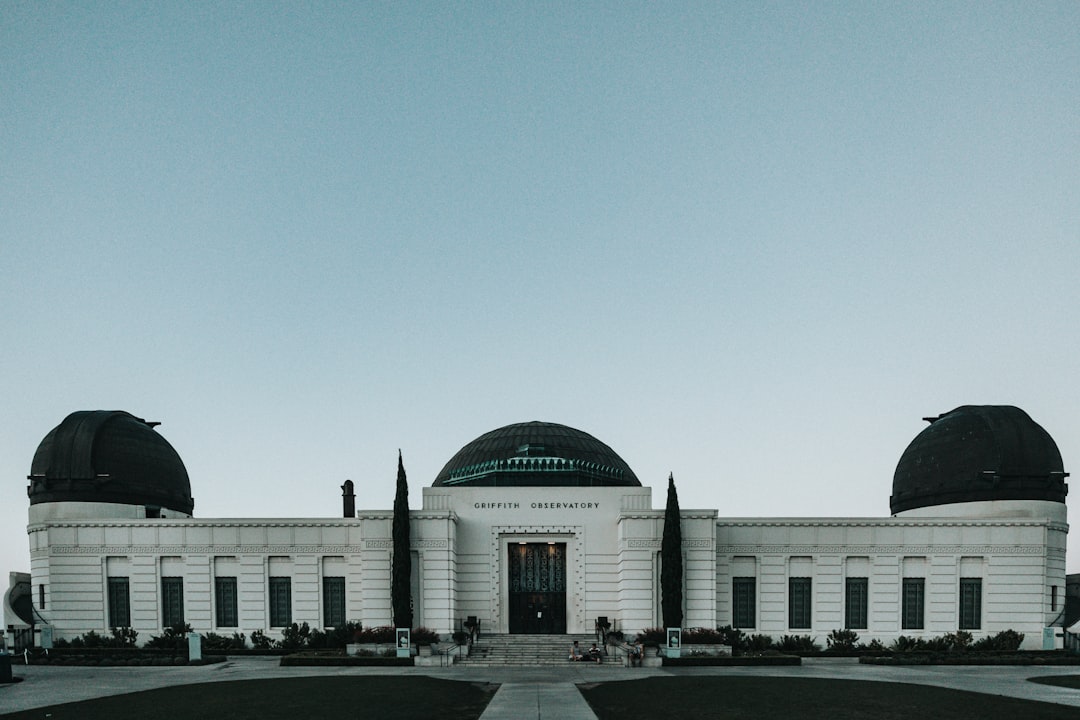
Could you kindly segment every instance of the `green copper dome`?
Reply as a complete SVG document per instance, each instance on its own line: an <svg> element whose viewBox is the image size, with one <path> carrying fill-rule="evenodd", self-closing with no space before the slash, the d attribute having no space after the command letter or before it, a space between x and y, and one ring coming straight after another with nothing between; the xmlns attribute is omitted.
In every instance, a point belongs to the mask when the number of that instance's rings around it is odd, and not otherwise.
<svg viewBox="0 0 1080 720"><path fill-rule="evenodd" d="M627 464L611 448L588 433L559 424L533 421L505 426L482 435L466 445L451 458L434 481L433 486L547 486L551 487L640 486L640 482Z"/></svg>

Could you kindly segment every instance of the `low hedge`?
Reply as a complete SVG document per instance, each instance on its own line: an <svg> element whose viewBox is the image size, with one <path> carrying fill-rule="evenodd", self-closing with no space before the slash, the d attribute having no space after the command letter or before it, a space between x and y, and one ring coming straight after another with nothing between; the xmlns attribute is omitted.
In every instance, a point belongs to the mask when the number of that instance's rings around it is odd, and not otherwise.
<svg viewBox="0 0 1080 720"><path fill-rule="evenodd" d="M793 655L735 656L712 656L699 655L675 658L663 657L663 667L729 666L796 666L801 665L801 658Z"/></svg>
<svg viewBox="0 0 1080 720"><path fill-rule="evenodd" d="M1060 651L1031 651L1012 653L975 653L971 652L959 653L955 652L941 653L908 652L876 657L860 657L859 663L888 666L943 665L964 666L998 666L1002 665L1025 666L1056 665L1065 666L1080 665L1080 656L1070 654Z"/></svg>
<svg viewBox="0 0 1080 720"><path fill-rule="evenodd" d="M167 651L143 651L139 649L111 649L103 648L90 650L86 649L67 649L59 651L51 651L49 655L32 655L28 658L31 665L129 667L154 667L200 665L214 664L224 662L227 658L222 655L204 655L201 660L190 661L186 655L173 654Z"/></svg>
<svg viewBox="0 0 1080 720"><path fill-rule="evenodd" d="M413 666L413 657L405 658L370 656L320 655L294 654L281 657L280 666L297 667L365 666L397 667L402 666Z"/></svg>

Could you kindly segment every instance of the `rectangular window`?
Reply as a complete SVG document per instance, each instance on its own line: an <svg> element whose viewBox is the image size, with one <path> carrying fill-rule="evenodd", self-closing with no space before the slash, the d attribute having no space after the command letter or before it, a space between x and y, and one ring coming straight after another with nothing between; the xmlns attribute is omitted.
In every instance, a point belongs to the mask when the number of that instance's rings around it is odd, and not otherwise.
<svg viewBox="0 0 1080 720"><path fill-rule="evenodd" d="M42 582L38 587L39 588L38 597L39 601L38 606L40 610L45 610L45 587Z"/></svg>
<svg viewBox="0 0 1080 720"><path fill-rule="evenodd" d="M963 630L976 630L981 628L981 600L982 578L960 578L960 614L959 627Z"/></svg>
<svg viewBox="0 0 1080 720"><path fill-rule="evenodd" d="M290 625L292 621L291 608L291 577L270 577L270 626L275 627L282 627Z"/></svg>
<svg viewBox="0 0 1080 720"><path fill-rule="evenodd" d="M183 591L183 577L162 577L161 581L162 593L162 619L164 627L172 627L184 624Z"/></svg>
<svg viewBox="0 0 1080 720"><path fill-rule="evenodd" d="M237 577L215 577L215 618L217 627L238 627Z"/></svg>
<svg viewBox="0 0 1080 720"><path fill-rule="evenodd" d="M924 629L925 582L925 578L904 578L902 588L902 629Z"/></svg>
<svg viewBox="0 0 1080 720"><path fill-rule="evenodd" d="M130 627L130 606L129 577L108 577L107 582L108 610L108 623L110 628Z"/></svg>
<svg viewBox="0 0 1080 720"><path fill-rule="evenodd" d="M733 582L733 624L735 628L754 628L756 624L756 603L755 599L756 585L756 577L734 577Z"/></svg>
<svg viewBox="0 0 1080 720"><path fill-rule="evenodd" d="M1058 602L1058 587L1055 585L1051 587L1051 591L1052 611L1056 611Z"/></svg>
<svg viewBox="0 0 1080 720"><path fill-rule="evenodd" d="M807 629L811 627L811 577L791 577L789 581L789 627L793 629Z"/></svg>
<svg viewBox="0 0 1080 720"><path fill-rule="evenodd" d="M848 577L846 581L845 614L845 628L850 629L865 629L869 626L867 620L868 612L868 577Z"/></svg>
<svg viewBox="0 0 1080 720"><path fill-rule="evenodd" d="M345 577L323 577L324 627L343 627L345 623Z"/></svg>

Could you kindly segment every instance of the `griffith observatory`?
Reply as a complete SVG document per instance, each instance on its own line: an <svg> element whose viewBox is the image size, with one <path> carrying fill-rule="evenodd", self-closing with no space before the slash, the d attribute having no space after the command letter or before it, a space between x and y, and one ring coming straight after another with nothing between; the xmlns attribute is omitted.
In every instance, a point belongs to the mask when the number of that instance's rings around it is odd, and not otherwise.
<svg viewBox="0 0 1080 720"><path fill-rule="evenodd" d="M844 627L888 644L901 635L926 638L965 629L978 638L1010 628L1025 634L1024 648L1041 648L1065 622L1067 474L1054 438L1022 410L1013 406L962 406L934 418L898 454L887 517L720 517L715 509L681 509L684 627L732 626L753 634L823 636ZM123 411L78 411L46 433L30 460L27 486L29 571L13 572L4 600L5 628L50 627L55 639L129 626L146 637L183 622L198 632L276 634L295 621L323 629L358 620L365 626L391 625L392 510L356 509L351 482L343 486L342 516L321 518L202 518L194 510L191 481L180 455L153 423ZM665 510L652 506L652 494L615 450L587 432L549 422L525 422L495 429L465 444L422 489L422 504L410 511L413 623L446 635L460 629L466 617L479 618L486 633L559 634L591 632L600 616L627 633L661 625L660 552Z"/></svg>

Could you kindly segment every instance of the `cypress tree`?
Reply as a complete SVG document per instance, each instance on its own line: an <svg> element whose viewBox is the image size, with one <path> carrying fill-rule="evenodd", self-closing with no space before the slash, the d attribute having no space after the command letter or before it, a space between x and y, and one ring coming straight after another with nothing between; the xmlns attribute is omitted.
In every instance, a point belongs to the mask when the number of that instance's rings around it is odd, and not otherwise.
<svg viewBox="0 0 1080 720"><path fill-rule="evenodd" d="M393 541L391 583L391 596L394 626L401 628L412 628L411 571L410 530L407 480L400 450L395 498L393 508L392 535Z"/></svg>
<svg viewBox="0 0 1080 720"><path fill-rule="evenodd" d="M672 473L669 480L661 549L661 603L664 627L682 627L683 571L681 516L677 494Z"/></svg>

